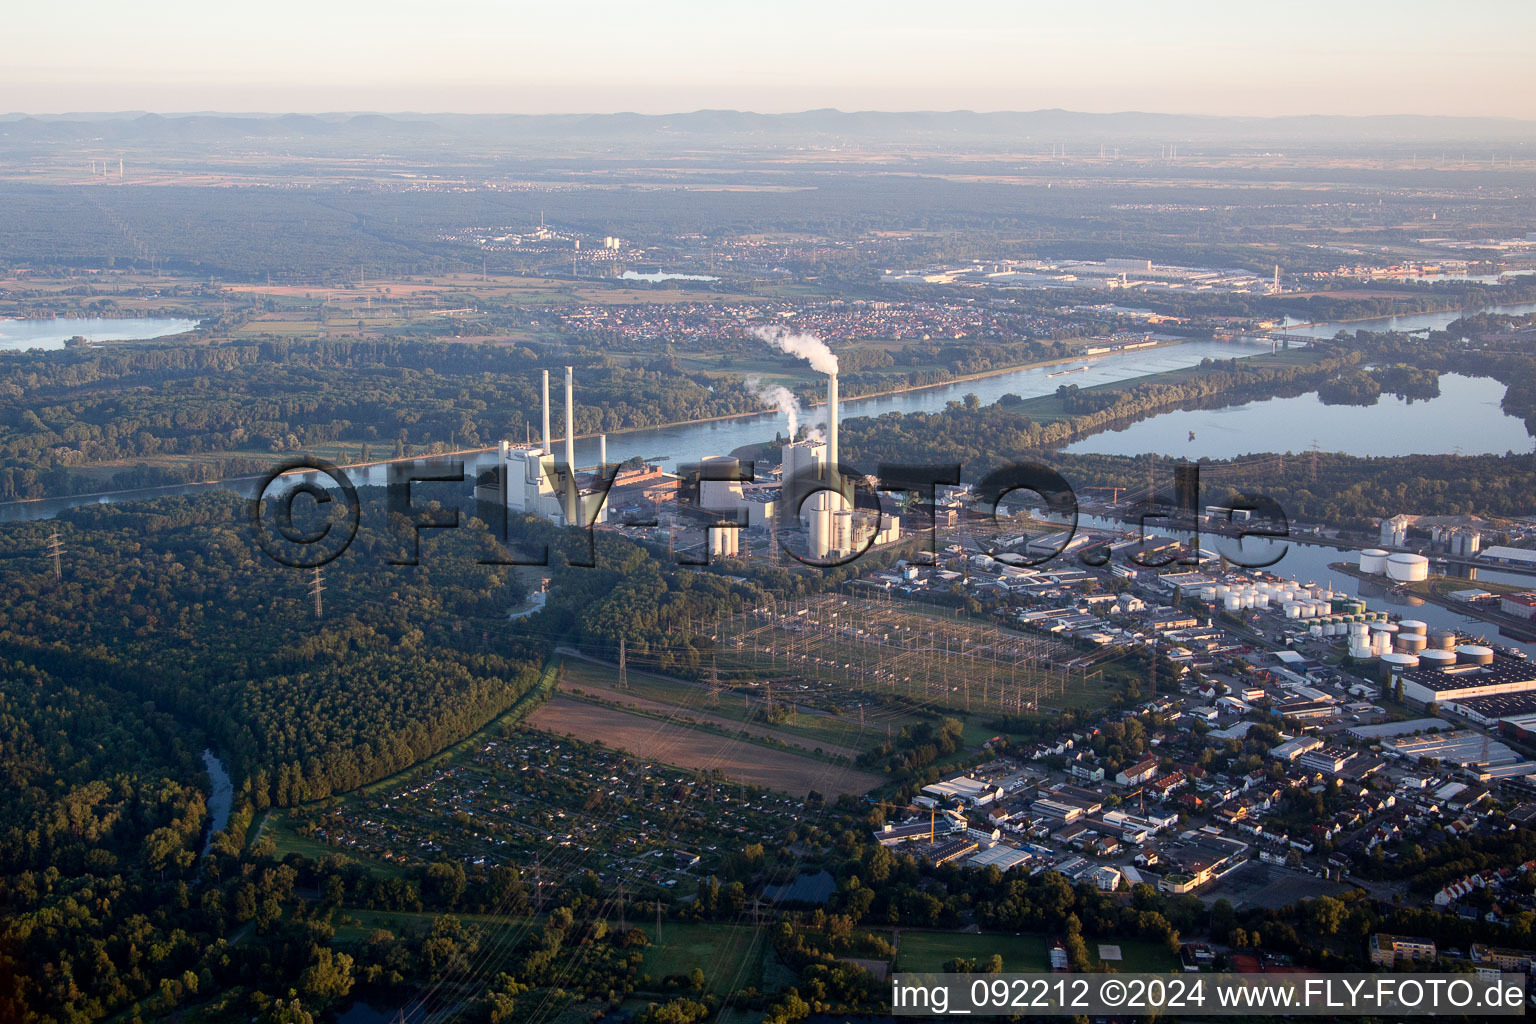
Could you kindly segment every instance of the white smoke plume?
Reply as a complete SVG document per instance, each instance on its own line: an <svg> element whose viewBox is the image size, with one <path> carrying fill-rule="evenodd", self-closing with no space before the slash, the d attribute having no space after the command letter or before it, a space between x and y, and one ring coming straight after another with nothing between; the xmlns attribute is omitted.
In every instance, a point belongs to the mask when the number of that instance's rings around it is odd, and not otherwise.
<svg viewBox="0 0 1536 1024"><path fill-rule="evenodd" d="M838 374L838 360L822 339L812 334L791 332L782 326L756 326L750 331L753 335L783 351L806 361L820 374Z"/></svg>
<svg viewBox="0 0 1536 1024"><path fill-rule="evenodd" d="M797 398L788 388L780 385L760 387L758 378L752 377L745 381L746 387L754 392L757 398L764 403L776 406L785 416L787 420L788 438L793 441L798 430L801 411Z"/></svg>

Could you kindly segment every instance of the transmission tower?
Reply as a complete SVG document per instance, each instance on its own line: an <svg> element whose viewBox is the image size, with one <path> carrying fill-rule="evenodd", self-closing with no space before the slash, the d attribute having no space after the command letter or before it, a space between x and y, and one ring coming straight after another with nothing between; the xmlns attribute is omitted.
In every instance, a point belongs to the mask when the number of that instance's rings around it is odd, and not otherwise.
<svg viewBox="0 0 1536 1024"><path fill-rule="evenodd" d="M49 551L52 561L56 582L62 582L62 574L61 557L63 549L57 530L51 532L49 544Z"/></svg>
<svg viewBox="0 0 1536 1024"><path fill-rule="evenodd" d="M313 570L313 577L309 589L309 593L314 603L314 615L317 620L322 617L322 595L325 589L320 567L316 565Z"/></svg>

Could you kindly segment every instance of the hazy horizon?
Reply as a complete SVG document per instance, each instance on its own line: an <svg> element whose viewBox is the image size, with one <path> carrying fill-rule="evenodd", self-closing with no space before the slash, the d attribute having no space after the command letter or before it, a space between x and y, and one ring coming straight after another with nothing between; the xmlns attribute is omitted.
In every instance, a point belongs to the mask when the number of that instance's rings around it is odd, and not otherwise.
<svg viewBox="0 0 1536 1024"><path fill-rule="evenodd" d="M1165 117L1218 120L1230 119L1271 120L1314 118L1366 119L1381 118L1421 118L1451 120L1493 120L1536 124L1536 112L1529 116L1470 113L1363 112L1347 113L1302 112L1286 114L1221 114L1182 110L1128 108L1099 110L1058 107L978 109L974 108L847 108L823 106L773 110L735 107L704 107L650 111L621 108L556 110L537 112L502 110L345 108L304 110L292 109L244 109L222 108L155 109L139 108L47 110L0 110L0 118L116 118L140 116L181 117L237 117L268 118L294 116L327 117L379 116L392 118L473 117L609 117L630 116L665 117L715 113L776 117L828 112L844 115L967 115L990 116L1056 113L1090 117Z"/></svg>
<svg viewBox="0 0 1536 1024"><path fill-rule="evenodd" d="M276 0L259 14L177 0L146 7L91 1L64 9L29 4L12 14L12 58L0 72L0 109L46 113L80 111L420 111L527 114L620 111L662 115L709 108L793 113L807 109L1024 111L1059 108L1088 113L1165 111L1194 116L1422 115L1536 118L1536 71L1523 51L1536 32L1536 5L1510 0L1479 7L1478 16L1425 0L1339 4L1302 0L1283 9L1197 0L1163 8L1115 0L1078 10L984 2L942 9L905 0L819 5L791 0L771 8L722 9L682 0L584 6L579 10L460 0L428 10L399 0L313 4Z"/></svg>

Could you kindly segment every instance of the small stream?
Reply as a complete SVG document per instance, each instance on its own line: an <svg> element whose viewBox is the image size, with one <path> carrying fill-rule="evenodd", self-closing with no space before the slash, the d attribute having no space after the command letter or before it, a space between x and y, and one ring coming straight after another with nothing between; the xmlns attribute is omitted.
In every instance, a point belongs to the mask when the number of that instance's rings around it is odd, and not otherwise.
<svg viewBox="0 0 1536 1024"><path fill-rule="evenodd" d="M205 858L210 851L213 837L226 828L232 811L233 793L232 783L225 767L211 749L205 749L202 755L205 767L209 776L211 789L208 805L211 819L201 854Z"/></svg>

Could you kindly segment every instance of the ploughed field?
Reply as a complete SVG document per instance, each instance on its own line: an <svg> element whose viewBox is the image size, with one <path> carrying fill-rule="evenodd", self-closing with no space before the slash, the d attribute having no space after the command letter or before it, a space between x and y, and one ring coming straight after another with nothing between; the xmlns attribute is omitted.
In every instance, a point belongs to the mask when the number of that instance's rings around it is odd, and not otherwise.
<svg viewBox="0 0 1536 1024"><path fill-rule="evenodd" d="M846 793L863 794L884 781L874 774L745 740L698 729L677 721L668 721L558 694L538 709L526 720L529 726L554 734L624 750L635 756L701 772L718 771L731 779L800 797L814 790L830 799Z"/></svg>

